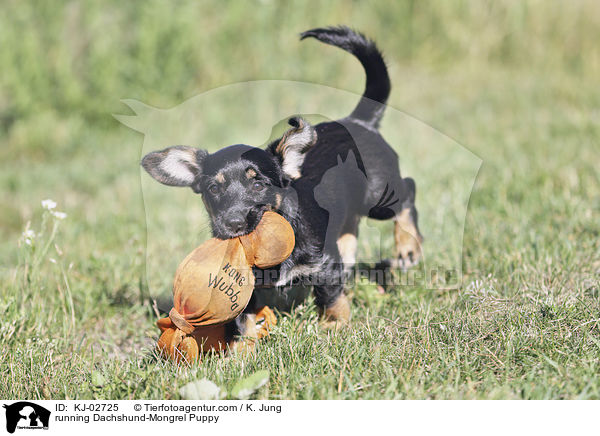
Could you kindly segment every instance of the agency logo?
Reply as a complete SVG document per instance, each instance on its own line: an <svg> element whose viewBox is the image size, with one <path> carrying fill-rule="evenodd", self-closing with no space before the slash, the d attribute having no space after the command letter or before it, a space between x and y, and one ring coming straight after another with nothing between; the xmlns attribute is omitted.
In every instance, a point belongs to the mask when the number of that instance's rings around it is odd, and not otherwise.
<svg viewBox="0 0 600 436"><path fill-rule="evenodd" d="M20 401L9 405L2 405L6 410L6 428L9 433L14 433L16 429L48 429L51 412L43 407L33 403L24 401Z"/></svg>

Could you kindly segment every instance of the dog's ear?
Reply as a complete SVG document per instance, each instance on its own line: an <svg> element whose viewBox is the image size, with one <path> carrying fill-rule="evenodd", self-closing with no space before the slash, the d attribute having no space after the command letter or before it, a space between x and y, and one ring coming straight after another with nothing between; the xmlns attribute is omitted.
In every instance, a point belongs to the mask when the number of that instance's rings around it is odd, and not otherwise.
<svg viewBox="0 0 600 436"><path fill-rule="evenodd" d="M288 124L293 127L282 136L282 138L271 143L267 148L279 161L282 167L283 173L291 179L296 179L301 176L300 169L304 161L306 153L316 143L317 137L316 129L301 117L293 117L288 120Z"/></svg>
<svg viewBox="0 0 600 436"><path fill-rule="evenodd" d="M166 185L183 187L188 186L192 186L202 171L202 162L208 154L206 151L187 146L173 146L157 151L148 154L142 159L141 164L146 171L155 179L161 183Z"/></svg>

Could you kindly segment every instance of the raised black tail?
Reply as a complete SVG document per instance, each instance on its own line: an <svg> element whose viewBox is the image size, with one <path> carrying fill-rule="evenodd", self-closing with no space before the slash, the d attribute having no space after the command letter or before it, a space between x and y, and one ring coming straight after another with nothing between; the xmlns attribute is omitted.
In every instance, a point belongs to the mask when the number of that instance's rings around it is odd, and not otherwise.
<svg viewBox="0 0 600 436"><path fill-rule="evenodd" d="M386 66L383 57L373 41L366 38L363 34L356 32L345 26L337 26L339 27L317 28L301 33L301 40L312 36L322 42L341 48L357 57L366 72L366 86L361 100L351 114L350 118L362 121L372 127L377 128L384 112L386 102L390 92L391 86Z"/></svg>

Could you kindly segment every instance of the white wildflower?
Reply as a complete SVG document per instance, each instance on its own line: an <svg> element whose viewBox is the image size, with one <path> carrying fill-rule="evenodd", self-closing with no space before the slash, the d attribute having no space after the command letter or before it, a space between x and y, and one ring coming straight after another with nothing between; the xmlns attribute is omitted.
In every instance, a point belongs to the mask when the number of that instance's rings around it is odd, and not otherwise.
<svg viewBox="0 0 600 436"><path fill-rule="evenodd" d="M50 211L50 210L54 209L57 205L58 204L54 201L50 199L46 199L41 202L42 207Z"/></svg>
<svg viewBox="0 0 600 436"><path fill-rule="evenodd" d="M63 212L56 211L52 211L51 214L56 218L60 220L62 220L66 218L67 216L67 214Z"/></svg>
<svg viewBox="0 0 600 436"><path fill-rule="evenodd" d="M30 229L27 229L22 232L23 243L30 246L33 245L33 239L34 239L36 235L34 231Z"/></svg>
<svg viewBox="0 0 600 436"><path fill-rule="evenodd" d="M55 259L53 258L49 258L49 261L54 264L55 264L57 263Z"/></svg>
<svg viewBox="0 0 600 436"><path fill-rule="evenodd" d="M26 230L22 232L22 236L25 238L30 238L30 239L35 237L36 236L34 231L30 229L26 229Z"/></svg>

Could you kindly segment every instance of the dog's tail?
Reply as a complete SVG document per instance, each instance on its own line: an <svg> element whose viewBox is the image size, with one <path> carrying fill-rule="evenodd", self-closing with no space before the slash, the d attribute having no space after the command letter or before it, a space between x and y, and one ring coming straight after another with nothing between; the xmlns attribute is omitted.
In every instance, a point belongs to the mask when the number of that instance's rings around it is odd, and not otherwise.
<svg viewBox="0 0 600 436"><path fill-rule="evenodd" d="M357 57L366 72L366 84L364 93L359 103L349 117L361 121L374 128L378 127L384 111L386 102L390 93L391 86L386 66L382 55L373 41L366 38L363 34L356 32L344 26L317 28L301 33L301 39L313 37L324 43L339 47Z"/></svg>

